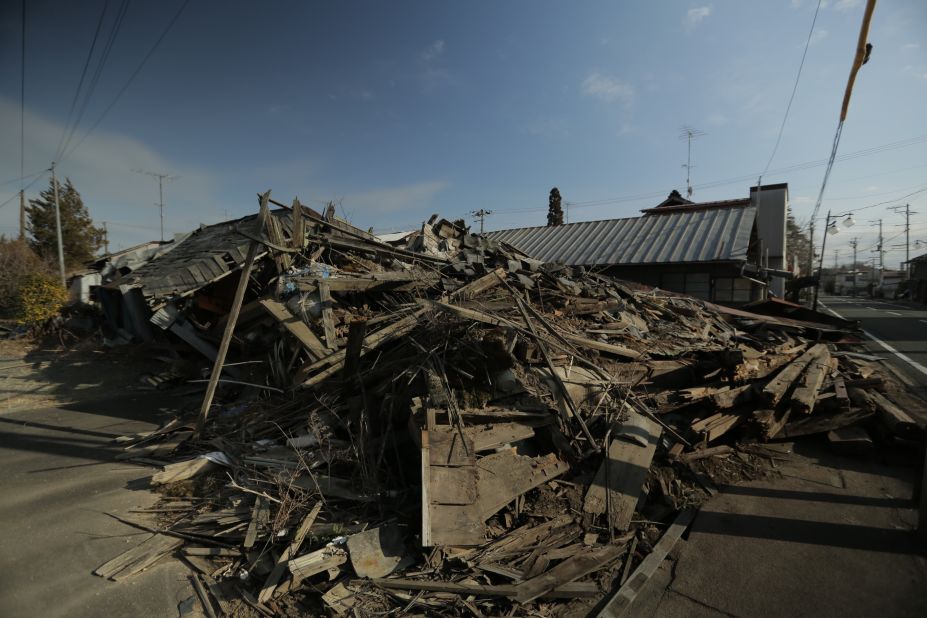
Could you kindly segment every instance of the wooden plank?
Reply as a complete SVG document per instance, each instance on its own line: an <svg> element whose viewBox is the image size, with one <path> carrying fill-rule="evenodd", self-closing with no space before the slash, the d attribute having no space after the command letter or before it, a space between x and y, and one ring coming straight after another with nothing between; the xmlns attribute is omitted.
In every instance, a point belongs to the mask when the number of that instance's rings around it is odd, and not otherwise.
<svg viewBox="0 0 927 618"><path fill-rule="evenodd" d="M825 345L814 346L819 350L809 364L801 379L801 383L795 389L791 397L792 407L798 412L809 414L813 411L818 395L825 378L831 371L831 359L829 351Z"/></svg>
<svg viewBox="0 0 927 618"><path fill-rule="evenodd" d="M499 268L487 274L470 282L454 291L449 294L450 299L463 300L469 300L482 293L499 285L506 276L504 268Z"/></svg>
<svg viewBox="0 0 927 618"><path fill-rule="evenodd" d="M767 401L770 406L776 405L785 395L791 386L798 378L815 357L819 354L822 348L826 349L825 344L817 344L809 349L797 359L789 364L774 378L765 386L762 392Z"/></svg>
<svg viewBox="0 0 927 618"><path fill-rule="evenodd" d="M515 498L538 486L563 474L569 470L569 465L552 454L539 457L530 457L518 454L511 450L507 450L478 459L477 466L479 473L479 496L477 504L483 520L494 514Z"/></svg>
<svg viewBox="0 0 927 618"><path fill-rule="evenodd" d="M301 319L295 316L281 303L275 299L268 298L259 300L260 305L284 327L288 332L299 340L307 351L313 361L327 356L329 352L321 341Z"/></svg>
<svg viewBox="0 0 927 618"><path fill-rule="evenodd" d="M93 574L115 581L122 580L143 570L154 564L162 557L174 551L183 543L182 539L160 534L152 534L138 545L122 553L94 570Z"/></svg>
<svg viewBox="0 0 927 618"><path fill-rule="evenodd" d="M288 560L288 567L294 578L304 579L336 567L347 562L348 557L346 552L336 547L325 547L300 557L295 558Z"/></svg>
<svg viewBox="0 0 927 618"><path fill-rule="evenodd" d="M516 587L515 600L521 603L527 603L536 599L564 584L571 582L599 569L604 567L618 558L624 552L624 547L619 545L609 545L601 547L596 547L567 559L540 575L520 583Z"/></svg>
<svg viewBox="0 0 927 618"><path fill-rule="evenodd" d="M406 334L418 326L420 317L428 312L428 308L422 308L393 323L365 336L361 354L362 356L390 341ZM326 355L314 362L307 363L298 372L299 379L303 379L315 370L326 367L328 368L304 380L303 386L311 386L324 380L343 368L346 356L346 350L342 349L334 353Z"/></svg>
<svg viewBox="0 0 927 618"><path fill-rule="evenodd" d="M356 376L359 366L367 324L366 320L355 320L350 323L345 351L344 376L346 385L351 383Z"/></svg>
<svg viewBox="0 0 927 618"><path fill-rule="evenodd" d="M286 570L289 559L297 554L305 538L315 521L322 507L322 502L318 501L304 519L288 547L284 549L261 589L257 599L258 603L265 603L271 599L278 583Z"/></svg>
<svg viewBox="0 0 927 618"><path fill-rule="evenodd" d="M622 531L627 530L639 499L640 492L662 431L660 425L644 415L633 413L628 422L618 428L609 446L608 452L586 493L583 506L584 512L594 514L608 514L612 527Z"/></svg>
<svg viewBox="0 0 927 618"><path fill-rule="evenodd" d="M834 415L823 415L819 413L809 417L804 417L785 425L776 437L781 438L791 438L827 432L850 425L862 423L875 415L871 410L863 408L854 408Z"/></svg>
<svg viewBox="0 0 927 618"><path fill-rule="evenodd" d="M191 479L211 471L217 467L217 464L204 457L197 458L165 465L163 470L157 473L152 476L151 483L155 485L161 485Z"/></svg>
<svg viewBox="0 0 927 618"><path fill-rule="evenodd" d="M866 393L871 402L875 405L880 422L895 435L907 439L918 440L922 435L922 429L914 419L882 394L874 390Z"/></svg>
<svg viewBox="0 0 927 618"><path fill-rule="evenodd" d="M240 274L240 278L230 310L228 319L212 370L198 418L196 435L200 435L204 429L234 331L238 317L249 282L252 269L261 247L260 243L252 241L248 246L248 253ZM255 223L257 235L262 233L269 215L268 202L270 195L270 190L261 196L259 213Z"/></svg>
<svg viewBox="0 0 927 618"><path fill-rule="evenodd" d="M321 307L321 314L325 338L325 342L329 350L333 351L338 349L336 342L336 333L334 325L332 310L332 300L329 287L326 279L318 279L317 284Z"/></svg>
<svg viewBox="0 0 927 618"><path fill-rule="evenodd" d="M628 614L630 606L677 542L694 518L695 511L691 509L685 509L680 513L655 546L652 551L640 564L625 584L620 587L608 600L596 615L599 618L617 618Z"/></svg>
<svg viewBox="0 0 927 618"><path fill-rule="evenodd" d="M358 585L371 583L382 588L416 591L442 592L481 597L488 596L497 596L510 597L515 596L518 584L487 585L393 578L383 578L368 580L357 580L351 583ZM544 594L542 598L590 598L598 596L600 592L598 585L593 582L572 582L558 587Z"/></svg>
<svg viewBox="0 0 927 618"><path fill-rule="evenodd" d="M426 426L421 433L421 447L423 477L422 490L423 546L448 545L468 546L483 543L485 534L479 512L474 506L478 493L479 472L476 466L476 457L472 441L454 428L445 426L434 426L434 409L429 408L426 414Z"/></svg>

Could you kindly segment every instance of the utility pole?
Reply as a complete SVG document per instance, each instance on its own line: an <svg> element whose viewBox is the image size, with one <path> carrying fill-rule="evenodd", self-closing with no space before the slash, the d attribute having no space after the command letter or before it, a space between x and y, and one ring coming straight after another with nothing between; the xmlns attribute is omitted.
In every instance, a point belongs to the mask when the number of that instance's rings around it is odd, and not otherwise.
<svg viewBox="0 0 927 618"><path fill-rule="evenodd" d="M51 169L53 189L54 191L57 243L59 263L61 281L64 288L66 288L66 278L64 256L60 211L59 194L55 171L55 162L52 162Z"/></svg>
<svg viewBox="0 0 927 618"><path fill-rule="evenodd" d="M160 238L161 242L164 242L164 212L163 189L163 182L166 180L174 180L176 177L166 174L158 173L135 169L134 172L154 177L158 179L159 187L159 203L156 205L159 207L160 215Z"/></svg>
<svg viewBox="0 0 927 618"><path fill-rule="evenodd" d="M879 272L878 283L881 287L884 268L884 255L883 236L882 219L879 219L879 241L878 245L879 255Z"/></svg>
<svg viewBox="0 0 927 618"><path fill-rule="evenodd" d="M905 224L905 251L906 249L905 266L906 280L910 280L910 268L909 264L910 258L910 214L918 214L918 213L910 211L910 204L906 204L904 207L904 211L906 219ZM901 206L889 208L899 213L901 212Z"/></svg>
<svg viewBox="0 0 927 618"><path fill-rule="evenodd" d="M819 291L821 285L821 281L823 273L823 264L825 255L826 241L828 233L836 233L836 227L833 231L831 228L831 212L828 210L822 241L822 247L821 251L817 277L815 281L813 293L812 310L817 311ZM812 255L814 250L812 244Z"/></svg>
<svg viewBox="0 0 927 618"><path fill-rule="evenodd" d="M105 254L109 254L109 248L108 233L106 220L102 222L103 232L103 238L104 248Z"/></svg>
<svg viewBox="0 0 927 618"><path fill-rule="evenodd" d="M492 210L486 210L481 208L480 210L470 212L474 217L479 219L480 223L480 234L482 235L484 231L484 221L485 217L492 214Z"/></svg>
<svg viewBox="0 0 927 618"><path fill-rule="evenodd" d="M853 273L853 286L852 288L853 292L852 294L854 298L857 294L857 252L858 238L854 238L850 243L853 249L853 261L852 265Z"/></svg>
<svg viewBox="0 0 927 618"><path fill-rule="evenodd" d="M26 217L24 190L20 190L20 204L19 217L20 221L19 228L19 240L22 241L25 239Z"/></svg>

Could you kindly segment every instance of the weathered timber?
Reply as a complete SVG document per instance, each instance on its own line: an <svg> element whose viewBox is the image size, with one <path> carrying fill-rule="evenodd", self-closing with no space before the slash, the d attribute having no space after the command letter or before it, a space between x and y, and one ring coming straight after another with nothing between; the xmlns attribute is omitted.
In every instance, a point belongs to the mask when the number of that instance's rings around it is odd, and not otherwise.
<svg viewBox="0 0 927 618"><path fill-rule="evenodd" d="M518 584L516 588L515 600L521 603L527 603L548 593L563 585L580 578L609 564L617 559L623 552L623 546L614 545L592 548L565 560L542 574Z"/></svg>
<svg viewBox="0 0 927 618"><path fill-rule="evenodd" d="M826 344L817 344L809 349L797 359L789 364L772 379L764 388L762 392L767 401L770 406L776 405L786 394L792 385L799 377L813 360L820 354L822 349L826 349Z"/></svg>
<svg viewBox="0 0 927 618"><path fill-rule="evenodd" d="M326 356L330 353L322 342L312 331L308 325L299 318L291 313L284 304L274 299L266 298L259 301L260 305L272 316L293 336L300 342L314 361Z"/></svg>
<svg viewBox="0 0 927 618"><path fill-rule="evenodd" d="M831 359L829 351L826 346L820 344L814 347L819 350L809 364L802 377L800 385L796 387L791 397L791 404L795 410L802 413L809 414L813 411L818 395L825 378L831 371Z"/></svg>
<svg viewBox="0 0 927 618"><path fill-rule="evenodd" d="M286 570L289 559L297 554L306 536L311 529L322 507L322 502L318 501L304 519L289 545L281 554L261 589L257 599L258 603L265 603L271 599L278 583Z"/></svg>
<svg viewBox="0 0 927 618"><path fill-rule="evenodd" d="M383 588L404 590L453 593L462 595L514 597L517 593L518 584L487 585L393 578L362 580L355 581L359 585L366 581ZM588 598L597 596L601 593L598 585L593 582L571 582L557 587L543 594L541 598Z"/></svg>
<svg viewBox="0 0 927 618"><path fill-rule="evenodd" d="M923 434L922 428L911 416L879 392L870 390L867 395L874 405L877 411L880 423L896 436L912 440L919 440Z"/></svg>
<svg viewBox="0 0 927 618"><path fill-rule="evenodd" d="M786 439L827 432L851 425L861 423L871 418L874 414L871 410L864 408L854 408L831 415L816 414L809 417L804 417L786 424L776 437Z"/></svg>
<svg viewBox="0 0 927 618"><path fill-rule="evenodd" d="M610 522L613 528L623 531L628 529L639 498L641 489L654 454L661 432L661 426L644 415L633 413L628 422L615 429L615 434L608 448L607 454L585 496L583 508L584 512L595 514L608 514Z"/></svg>
<svg viewBox="0 0 927 618"><path fill-rule="evenodd" d="M252 240L249 246L248 251L244 264L241 269L240 278L230 310L227 324L215 359L205 395L201 407L197 423L196 434L201 434L205 426L229 347L250 278L253 267L261 247L260 243ZM263 231L269 216L268 203L270 196L270 190L260 197L260 209L255 226L259 236Z"/></svg>
<svg viewBox="0 0 927 618"><path fill-rule="evenodd" d="M652 552L643 560L625 584L620 587L601 607L596 615L599 618L617 618L627 615L630 607L641 591L680 538L695 516L695 510L687 509L682 511L653 548Z"/></svg>
<svg viewBox="0 0 927 618"><path fill-rule="evenodd" d="M137 573L151 566L161 558L177 549L183 541L177 538L160 534L152 534L139 544L102 565L94 570L94 574L115 581L119 581Z"/></svg>

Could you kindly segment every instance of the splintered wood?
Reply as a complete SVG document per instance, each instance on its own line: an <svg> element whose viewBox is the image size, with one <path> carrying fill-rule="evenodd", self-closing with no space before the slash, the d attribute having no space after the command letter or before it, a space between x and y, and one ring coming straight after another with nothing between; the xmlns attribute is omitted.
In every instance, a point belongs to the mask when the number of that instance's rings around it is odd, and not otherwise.
<svg viewBox="0 0 927 618"><path fill-rule="evenodd" d="M609 445L606 457L587 491L583 507L584 512L601 515L607 513L610 524L619 531L627 530L634 513L641 492L641 488L653 457L663 428L643 415L634 413L630 420L618 427Z"/></svg>
<svg viewBox="0 0 927 618"><path fill-rule="evenodd" d="M775 461L756 442L825 433L837 448L857 447L886 434L904 443L921 431L886 387L875 360L837 348L854 325L815 313L808 322L781 316L799 309L777 300L734 309L625 282L604 273L537 261L508 245L469 233L463 223L434 217L406 237L385 241L338 218L333 204L321 214L297 202L283 207L261 194L261 217L203 228L176 250L184 259L154 259L132 281L151 310L154 326L182 336L169 341L203 364L183 368L190 376L212 367L210 395L197 404L204 413L195 435L196 418L180 416L155 432L120 439L121 458L158 467L151 480L168 494L145 541L99 568L98 575L120 580L177 551L197 572L194 585L206 608L239 606L265 616L304 612L296 597L331 615L560 615L589 613L600 599L611 616L623 613L688 524L694 510L722 484L765 474ZM190 262L196 264L198 285L190 284ZM182 253L201 246L207 258ZM668 530L654 547L654 534Z"/></svg>

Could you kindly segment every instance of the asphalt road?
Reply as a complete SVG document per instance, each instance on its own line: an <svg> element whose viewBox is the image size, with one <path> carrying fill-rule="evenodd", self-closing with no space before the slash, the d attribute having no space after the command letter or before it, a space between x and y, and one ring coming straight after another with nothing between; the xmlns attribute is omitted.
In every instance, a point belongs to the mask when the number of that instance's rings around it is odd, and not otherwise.
<svg viewBox="0 0 927 618"><path fill-rule="evenodd" d="M177 560L163 560L148 570L116 583L93 575L92 570L142 541L147 535L106 515L110 512L126 518L144 520L145 516L131 511L153 506L158 498L146 488L152 469L112 460L120 450L112 441L117 436L157 428L170 414L157 408L172 403L164 397L139 394L102 401L0 413L0 562L0 617L118 617L159 618L178 615L178 603L192 595L186 568Z"/></svg>
<svg viewBox="0 0 927 618"><path fill-rule="evenodd" d="M821 299L824 308L846 319L859 320L869 340L866 345L873 353L886 358L911 387L922 396L927 396L927 306L902 301L830 296Z"/></svg>

